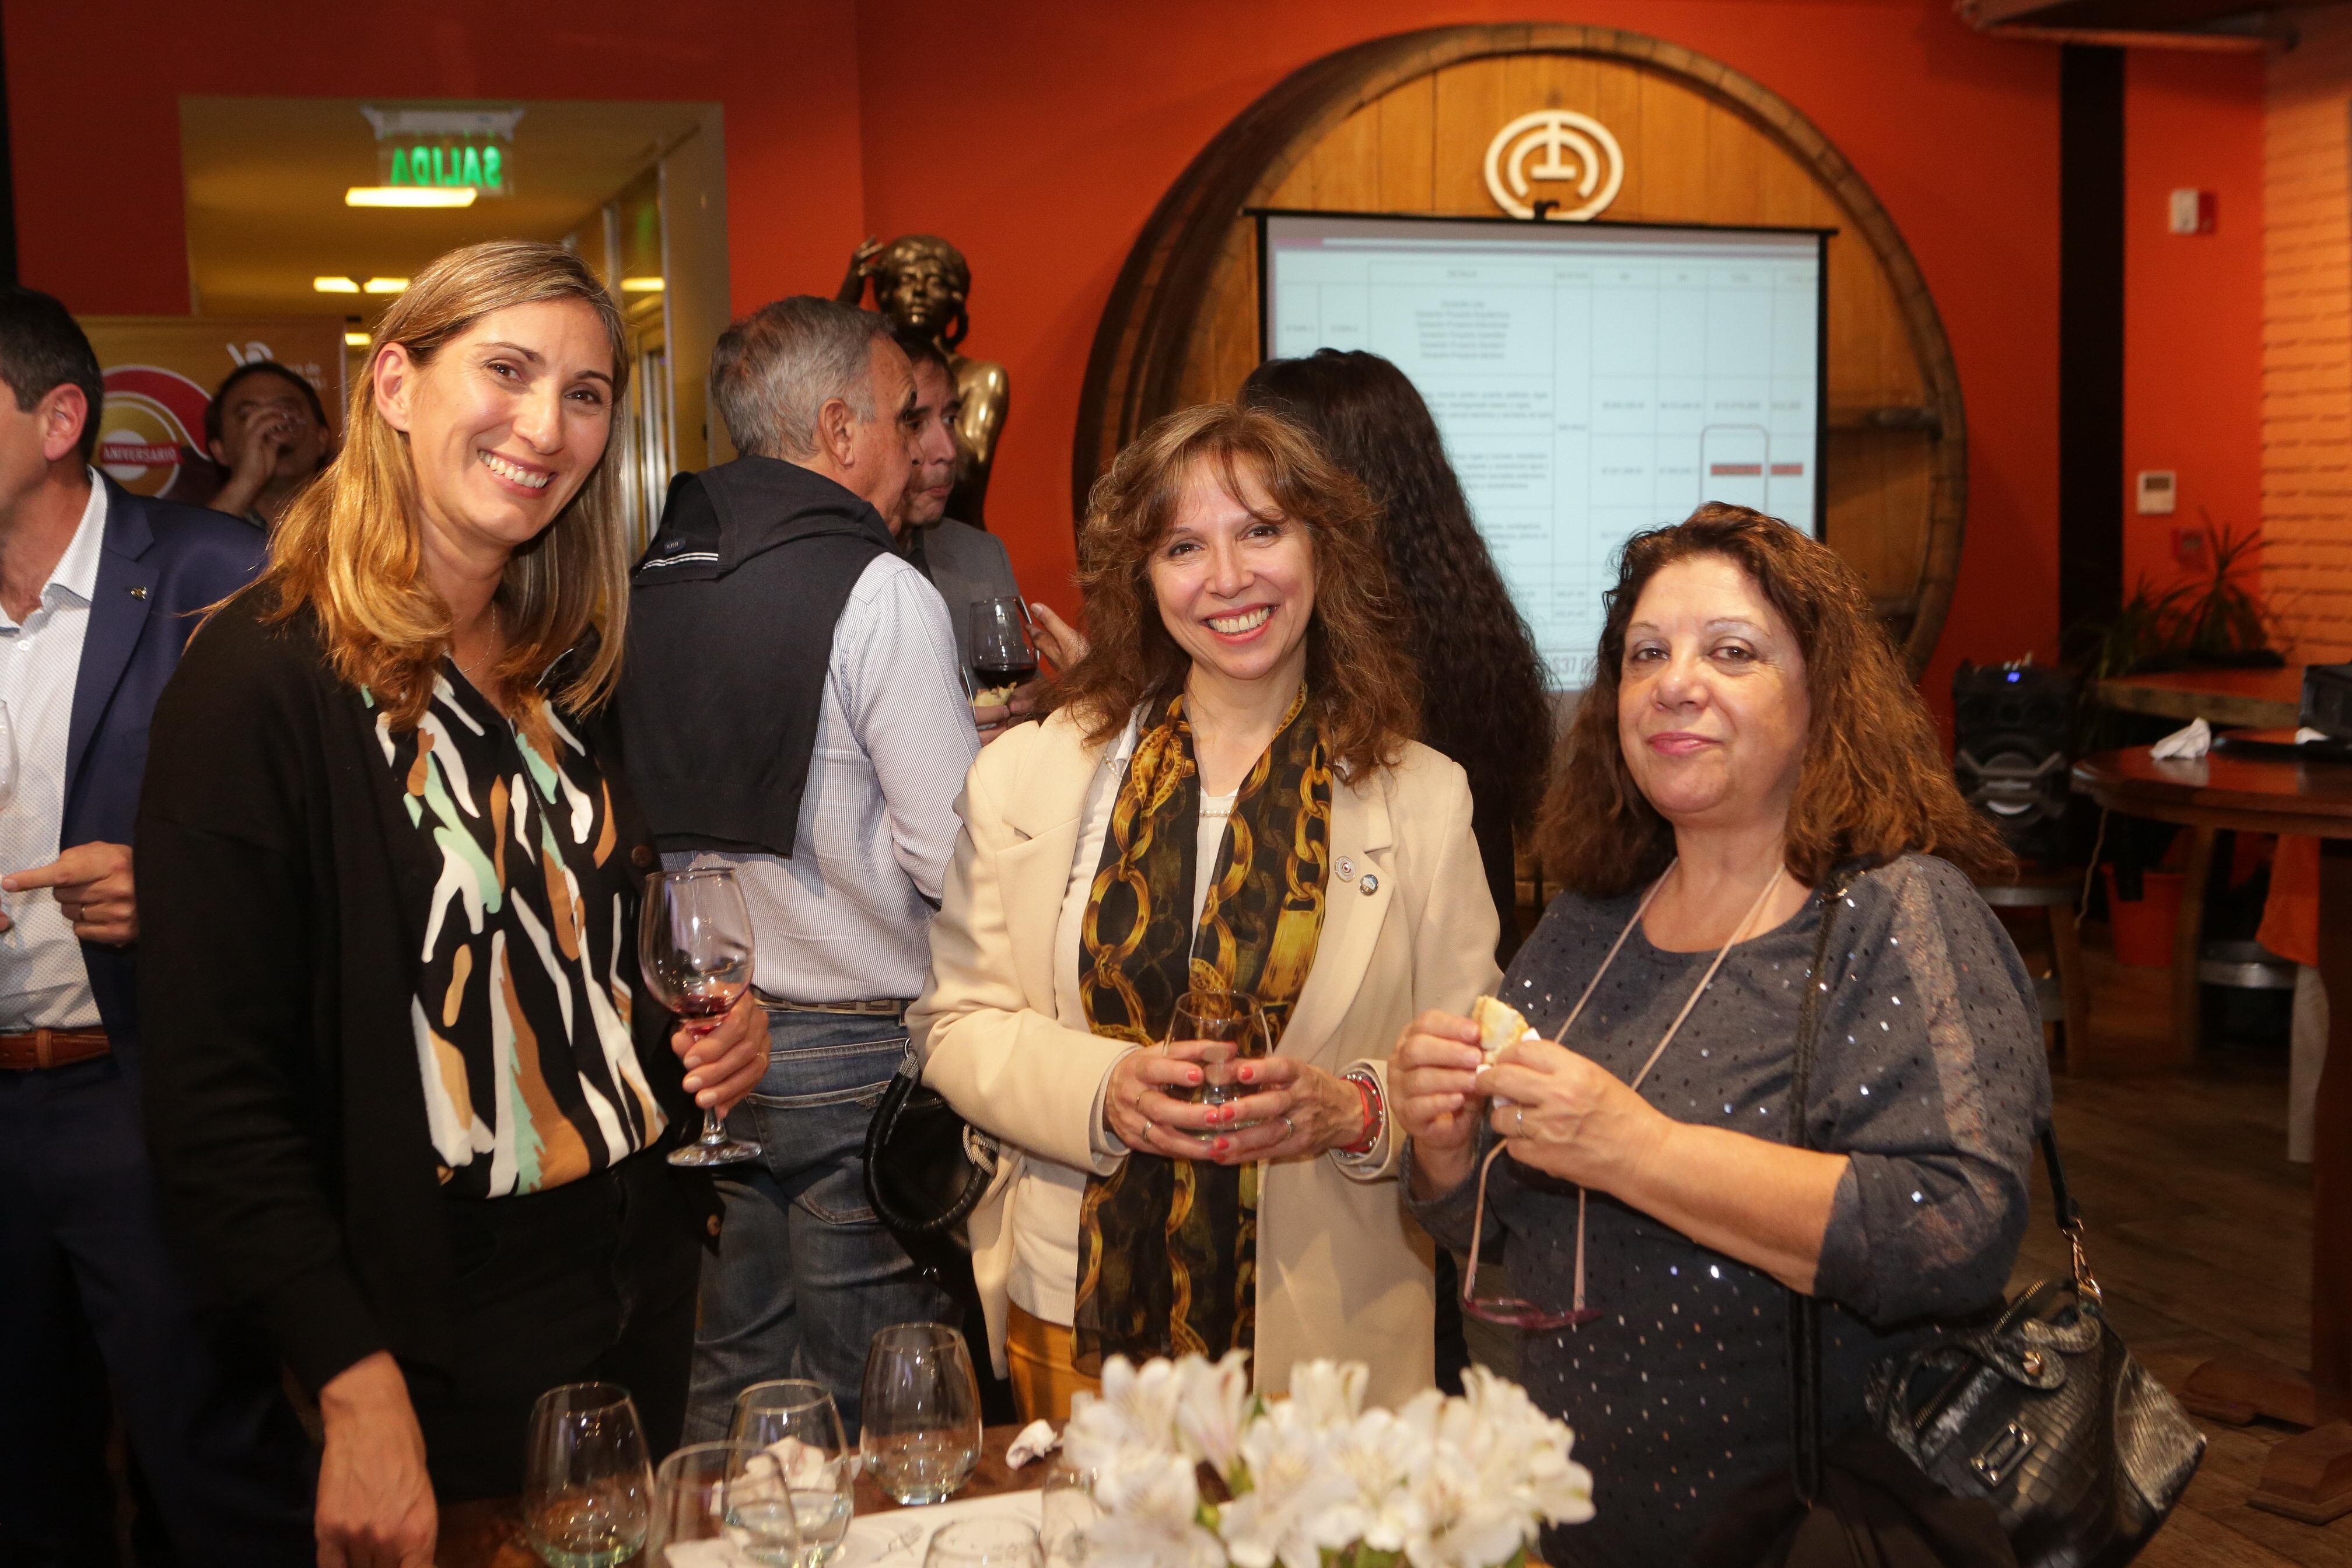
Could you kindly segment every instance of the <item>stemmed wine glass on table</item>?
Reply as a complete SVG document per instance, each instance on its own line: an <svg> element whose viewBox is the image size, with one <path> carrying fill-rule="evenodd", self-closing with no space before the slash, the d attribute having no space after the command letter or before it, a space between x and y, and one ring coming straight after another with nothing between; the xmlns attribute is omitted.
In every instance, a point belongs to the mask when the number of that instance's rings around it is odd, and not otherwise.
<svg viewBox="0 0 2352 1568"><path fill-rule="evenodd" d="M753 971L753 941L748 907L732 868L720 867L656 873L648 879L639 921L639 960L646 988L656 1000L685 1019L697 1037L712 1030L750 988ZM716 1106L705 1109L701 1137L672 1152L667 1159L673 1166L705 1167L761 1159L764 1152L757 1142L730 1137Z"/></svg>

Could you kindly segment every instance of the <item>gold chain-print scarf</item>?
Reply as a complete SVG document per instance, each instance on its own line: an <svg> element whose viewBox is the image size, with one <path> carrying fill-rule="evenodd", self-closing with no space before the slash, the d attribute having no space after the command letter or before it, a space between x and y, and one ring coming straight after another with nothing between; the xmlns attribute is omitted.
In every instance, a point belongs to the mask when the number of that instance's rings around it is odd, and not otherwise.
<svg viewBox="0 0 2352 1568"><path fill-rule="evenodd" d="M1196 930L1189 918L1195 879L1201 789L1181 693L1139 738L1114 810L1081 930L1080 993L1093 1033L1151 1047L1165 1040L1176 1002L1188 988L1225 988L1255 995L1277 1046L1313 960L1322 921L1328 868L1332 777L1319 731L1306 719L1303 687L1267 751L1253 766L1238 792ZM1257 1169L1132 1153L1109 1178L1089 1176L1083 1203L1074 1354L1078 1369L1095 1374L1109 1353L1143 1357L1254 1349Z"/></svg>

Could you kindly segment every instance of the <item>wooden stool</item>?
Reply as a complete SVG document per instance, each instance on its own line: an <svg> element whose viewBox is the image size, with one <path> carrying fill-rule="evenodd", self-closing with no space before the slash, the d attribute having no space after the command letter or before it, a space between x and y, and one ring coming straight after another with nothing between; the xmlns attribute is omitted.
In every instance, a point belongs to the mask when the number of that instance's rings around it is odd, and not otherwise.
<svg viewBox="0 0 2352 1568"><path fill-rule="evenodd" d="M2065 1051L2063 1071L2072 1074L2088 1056L2089 982L2084 965L2075 911L2083 883L2081 871L2028 869L2012 881L1975 883L1979 895L1995 910L2041 910L2046 917L2054 961L2055 977L2037 977L2036 993L2042 1024L2060 1026Z"/></svg>

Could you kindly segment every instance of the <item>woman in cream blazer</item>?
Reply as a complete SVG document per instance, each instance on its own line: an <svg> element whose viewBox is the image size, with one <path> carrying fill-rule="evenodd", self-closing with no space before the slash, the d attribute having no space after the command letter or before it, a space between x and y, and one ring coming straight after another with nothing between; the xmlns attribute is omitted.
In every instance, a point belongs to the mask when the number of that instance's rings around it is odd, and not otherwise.
<svg viewBox="0 0 2352 1568"><path fill-rule="evenodd" d="M1136 1160L1244 1167L1243 1201L1254 1217L1254 1271L1239 1275L1260 1391L1284 1392L1295 1362L1324 1356L1369 1363L1374 1400L1393 1405L1433 1382L1431 1245L1402 1215L1393 1182L1402 1141L1388 1127L1385 1056L1408 1022L1430 1008L1460 1010L1495 985L1496 921L1471 827L1471 797L1461 768L1412 741L1409 656L1390 631L1375 514L1359 489L1279 416L1218 407L1174 415L1138 438L1096 489L1082 551L1093 647L1061 684L1062 705L1041 723L1019 725L984 751L966 781L962 834L931 933L932 978L908 1018L929 1084L1001 1148L1003 1160L970 1232L995 1365L1012 1374L1024 1416L1066 1415L1068 1394L1093 1382L1072 1360L1073 1300L1086 1297L1080 1200ZM1221 1113L1188 1103L1198 1059L1150 1027L1108 1034L1097 990L1090 1026L1080 970L1105 964L1118 847L1137 804L1130 770L1169 734L1165 713L1184 731L1182 778L1199 750L1193 922L1202 921L1213 865L1221 898L1269 883L1321 878L1319 926L1257 1092ZM1257 837L1311 846L1277 876L1229 871L1248 808L1213 793L1239 771L1219 750L1236 739L1257 760L1255 781L1302 731L1328 750L1328 818L1320 842L1283 816ZM1097 1227L1092 1247L1114 1270L1160 1245L1160 1226ZM1276 718L1244 739L1234 720L1255 701Z"/></svg>

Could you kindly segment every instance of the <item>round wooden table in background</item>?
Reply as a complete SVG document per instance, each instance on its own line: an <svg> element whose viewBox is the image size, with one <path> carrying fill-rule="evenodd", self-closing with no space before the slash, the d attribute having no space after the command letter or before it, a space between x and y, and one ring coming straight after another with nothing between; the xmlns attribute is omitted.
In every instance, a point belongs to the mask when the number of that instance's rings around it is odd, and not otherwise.
<svg viewBox="0 0 2352 1568"><path fill-rule="evenodd" d="M2194 761L2158 761L2141 746L2084 757L2074 769L2074 786L2110 810L2194 828L2225 829L2314 837L2322 841L2319 900L2319 972L2330 999L2327 1053L2316 1090L2310 1376L2306 1382L2284 1369L2231 1359L2209 1363L2192 1373L2183 1399L2201 1414L2242 1422L2259 1414L2315 1429L2273 1449L2254 1503L2314 1521L2352 1510L2352 1425L2337 1419L2352 1409L2352 763L2254 760L2216 752Z"/></svg>
<svg viewBox="0 0 2352 1568"><path fill-rule="evenodd" d="M2300 665L2271 669L2189 671L2106 679L2097 683L2096 695L2102 704L2116 710L2186 721L2203 717L2210 723L2260 729L2292 729L2300 722L2303 670Z"/></svg>

